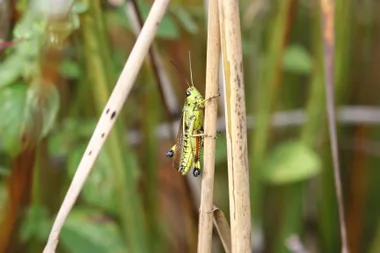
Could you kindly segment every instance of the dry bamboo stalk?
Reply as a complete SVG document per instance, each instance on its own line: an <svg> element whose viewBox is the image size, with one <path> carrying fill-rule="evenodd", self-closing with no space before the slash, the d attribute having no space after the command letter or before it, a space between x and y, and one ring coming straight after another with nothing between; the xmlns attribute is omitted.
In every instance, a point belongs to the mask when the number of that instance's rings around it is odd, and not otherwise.
<svg viewBox="0 0 380 253"><path fill-rule="evenodd" d="M226 132L228 167L229 191L230 214L231 236L231 248L233 253L239 253L252 252L251 239L251 215L249 189L249 181L247 143L247 131L245 101L242 51L239 12L238 0L220 0L220 16L223 69L223 75L225 87L225 105Z"/></svg>
<svg viewBox="0 0 380 253"><path fill-rule="evenodd" d="M153 5L147 19L125 65L113 91L101 116L92 136L83 156L67 193L59 211L50 233L48 241L43 252L46 253L54 253L58 242L58 238L63 225L77 198L88 176L99 153L107 137L113 126L118 115L121 110L123 105L133 86L134 82L141 67L144 59L148 52L150 46L169 3L169 0L156 0Z"/></svg>
<svg viewBox="0 0 380 253"><path fill-rule="evenodd" d="M204 162L202 178L201 194L199 220L198 247L198 252L207 253L211 253L213 221L213 198L214 180L215 158L215 148L216 144L215 139L206 137L204 143ZM205 96L206 98L214 96L218 93L219 67L220 65L220 38L219 25L218 0L209 0L208 17L208 29L207 52L206 81L206 89ZM216 136L217 104L217 99L212 99L206 102L205 111L205 133L210 136Z"/></svg>

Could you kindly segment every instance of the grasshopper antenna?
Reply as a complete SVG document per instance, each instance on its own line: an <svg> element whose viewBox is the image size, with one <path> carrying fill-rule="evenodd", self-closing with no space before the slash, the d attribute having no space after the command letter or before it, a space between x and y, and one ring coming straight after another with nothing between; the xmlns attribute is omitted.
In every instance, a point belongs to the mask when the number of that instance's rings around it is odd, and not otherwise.
<svg viewBox="0 0 380 253"><path fill-rule="evenodd" d="M182 77L185 81L190 88L191 86L188 81L185 77L183 73L176 64L172 61L169 62L178 70L178 71L181 75Z"/></svg>
<svg viewBox="0 0 380 253"><path fill-rule="evenodd" d="M191 53L189 49L189 59L190 73L191 81L191 85L194 86L193 77L192 72L191 57Z"/></svg>

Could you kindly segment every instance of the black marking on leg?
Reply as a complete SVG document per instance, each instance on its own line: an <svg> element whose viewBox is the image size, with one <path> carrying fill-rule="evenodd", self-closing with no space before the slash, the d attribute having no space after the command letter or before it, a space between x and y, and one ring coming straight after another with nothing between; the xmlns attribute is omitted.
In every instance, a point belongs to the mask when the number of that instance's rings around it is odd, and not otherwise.
<svg viewBox="0 0 380 253"><path fill-rule="evenodd" d="M174 152L171 148L170 150L166 152L166 156L169 157L173 157L174 156Z"/></svg>
<svg viewBox="0 0 380 253"><path fill-rule="evenodd" d="M183 166L182 164L178 170L179 172L183 172L185 168L184 164Z"/></svg>
<svg viewBox="0 0 380 253"><path fill-rule="evenodd" d="M199 168L194 168L193 172L193 176L196 177L198 177L201 173Z"/></svg>

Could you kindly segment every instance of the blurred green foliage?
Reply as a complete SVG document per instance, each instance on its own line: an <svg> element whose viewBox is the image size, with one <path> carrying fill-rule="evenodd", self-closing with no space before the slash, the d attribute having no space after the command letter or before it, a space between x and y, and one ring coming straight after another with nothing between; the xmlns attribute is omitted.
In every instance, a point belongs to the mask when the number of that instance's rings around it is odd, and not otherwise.
<svg viewBox="0 0 380 253"><path fill-rule="evenodd" d="M11 179L19 165L21 155L30 149L36 150L35 158L28 168L33 171L32 186L26 190L32 199L19 210L21 221L15 225L15 233L2 229L14 239L10 244L21 245L28 252L41 252L60 204L71 181L109 95L135 41L124 2L120 5L112 1L74 1L64 16L57 15L59 9L38 7L41 0L0 2L10 14L7 34L0 41L15 42L0 53L0 222L9 217L8 207L18 200L7 193L18 184ZM317 1L263 0L250 1L240 0L247 111L255 120L249 122L249 151L254 249L265 248L264 252L291 252L284 243L292 235L298 235L306 248L316 252L338 252L340 243L325 108L320 20ZM173 143L156 129L167 120L155 77L150 64L145 64L116 124L99 156L78 200L62 231L59 252L194 252L196 240L196 205L187 182L176 175L164 153ZM379 182L377 144L379 137L378 124L370 126L358 121L353 127L339 121L339 140L349 240L352 252L379 252L380 242L378 191ZM377 63L379 48L377 44L379 19L375 18L379 11L372 0L364 2L336 0L336 89L337 105L366 105L377 106L379 93ZM168 63L171 59L187 74L187 51L192 50L194 73L198 88L203 91L206 41L206 20L203 2L172 2L159 27L155 43L167 74L179 98L184 98L185 83ZM225 136L222 132L217 139L216 159L215 204L228 215L228 186ZM272 124L272 114L280 110L286 113L300 105L306 115L302 122L281 126ZM149 13L151 2L140 0L138 4L144 20Z"/></svg>
<svg viewBox="0 0 380 253"><path fill-rule="evenodd" d="M280 144L280 146L275 148L268 156L264 162L263 169L263 180L276 185L291 184L300 181L305 181L318 175L321 169L321 164L319 156L308 146L301 142L291 141L293 142L285 142Z"/></svg>

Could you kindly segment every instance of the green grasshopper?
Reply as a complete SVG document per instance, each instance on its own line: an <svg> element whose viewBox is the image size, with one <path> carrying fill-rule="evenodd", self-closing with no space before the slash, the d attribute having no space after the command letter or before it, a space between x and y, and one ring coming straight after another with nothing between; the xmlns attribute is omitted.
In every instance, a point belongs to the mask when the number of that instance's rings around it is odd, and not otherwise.
<svg viewBox="0 0 380 253"><path fill-rule="evenodd" d="M182 75L189 87L186 91L186 96L183 109L177 136L177 142L165 155L169 157L173 157L173 167L184 175L188 173L192 167L194 167L193 174L196 177L200 175L200 156L203 145L203 139L210 136L204 135L203 129L204 113L205 101L221 96L218 94L206 99L204 99L200 92L195 87L193 81L190 51L189 54L189 59L191 79L191 86L177 66L172 61L172 63Z"/></svg>

